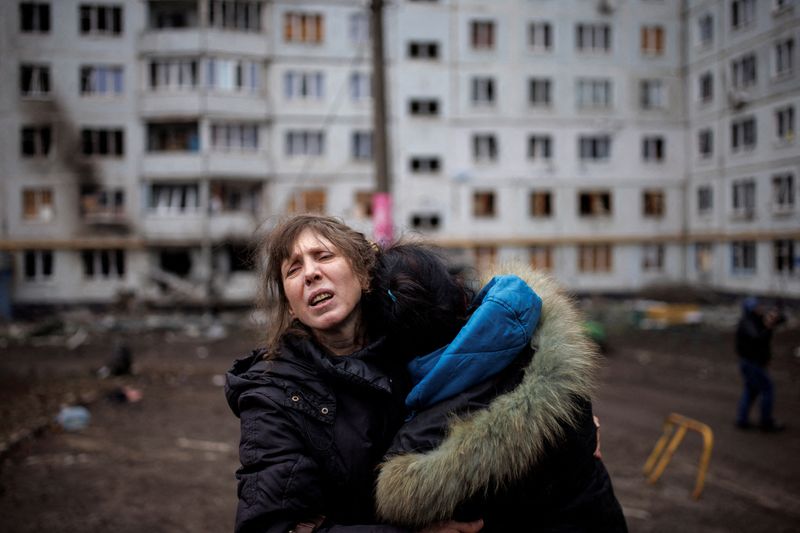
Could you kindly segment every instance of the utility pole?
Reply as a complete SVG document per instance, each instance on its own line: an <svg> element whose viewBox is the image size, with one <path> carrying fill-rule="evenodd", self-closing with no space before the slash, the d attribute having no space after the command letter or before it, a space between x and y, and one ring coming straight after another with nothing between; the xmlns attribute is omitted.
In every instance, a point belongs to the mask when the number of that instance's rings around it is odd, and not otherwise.
<svg viewBox="0 0 800 533"><path fill-rule="evenodd" d="M372 200L374 230L374 237L377 242L387 243L392 241L393 235L391 188L386 121L386 104L385 73L383 31L383 0L371 0L372 67L373 127L373 142L376 179L376 190Z"/></svg>

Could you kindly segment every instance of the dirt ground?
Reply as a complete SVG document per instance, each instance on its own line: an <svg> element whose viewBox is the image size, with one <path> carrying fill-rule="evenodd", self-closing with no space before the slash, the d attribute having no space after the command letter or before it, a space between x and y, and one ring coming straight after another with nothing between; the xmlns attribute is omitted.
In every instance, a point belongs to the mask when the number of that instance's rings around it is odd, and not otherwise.
<svg viewBox="0 0 800 533"><path fill-rule="evenodd" d="M72 351L56 343L6 343L0 350L0 442L20 441L11 450L0 450L0 532L219 532L232 530L236 501L234 472L237 466L238 424L224 401L220 378L234 358L244 354L256 343L252 330L228 330L226 337L213 340L167 331L94 335ZM800 530L800 358L794 353L800 345L800 328L785 328L776 335L773 371L777 392L776 415L789 429L776 435L735 429L732 423L740 386L730 331L698 326L684 326L660 331L621 329L612 334L594 407L602 422L602 452L632 532L703 531L787 532ZM698 502L690 498L701 453L700 436L690 432L656 485L647 485L641 469L660 434L664 417L673 412L699 420L714 429L714 446L704 490ZM93 372L107 360L115 340L125 339L133 350L136 372L133 376L100 380ZM46 425L57 412L61 403L87 402L92 419L87 428L70 434ZM123 384L141 391L143 399L136 403L114 403L105 395ZM34 434L20 440L26 428Z"/></svg>

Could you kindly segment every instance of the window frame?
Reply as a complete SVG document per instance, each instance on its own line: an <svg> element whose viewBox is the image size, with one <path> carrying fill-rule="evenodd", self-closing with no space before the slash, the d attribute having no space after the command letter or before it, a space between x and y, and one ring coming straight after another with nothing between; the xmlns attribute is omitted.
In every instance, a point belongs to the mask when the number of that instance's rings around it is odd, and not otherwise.
<svg viewBox="0 0 800 533"><path fill-rule="evenodd" d="M24 223L51 223L55 218L55 213L54 192L52 187L23 187L21 191L22 200L21 207L21 218Z"/></svg>
<svg viewBox="0 0 800 533"><path fill-rule="evenodd" d="M528 214L529 218L540 219L544 219L553 218L554 214L554 203L553 205L554 197L552 190L537 189L529 191L528 198Z"/></svg>
<svg viewBox="0 0 800 533"><path fill-rule="evenodd" d="M124 6L119 4L109 3L83 3L78 5L78 22L79 26L78 31L81 36L104 37L119 37L123 35L124 31Z"/></svg>

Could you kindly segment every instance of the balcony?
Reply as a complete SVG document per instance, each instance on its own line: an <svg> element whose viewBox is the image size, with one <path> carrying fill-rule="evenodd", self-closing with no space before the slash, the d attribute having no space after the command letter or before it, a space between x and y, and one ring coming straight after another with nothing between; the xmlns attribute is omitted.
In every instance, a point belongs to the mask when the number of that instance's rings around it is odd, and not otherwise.
<svg viewBox="0 0 800 533"><path fill-rule="evenodd" d="M125 209L125 199L124 190L120 188L111 189L93 185L82 185L80 195L80 216L83 223L89 226L101 228L118 229L125 229L131 224L131 220Z"/></svg>
<svg viewBox="0 0 800 533"><path fill-rule="evenodd" d="M235 239L249 240L257 228L260 210L261 210L263 185L259 182L253 183L243 181L221 180L213 180L210 185L210 212L209 230L211 238L216 241Z"/></svg>
<svg viewBox="0 0 800 533"><path fill-rule="evenodd" d="M239 117L248 119L257 118L266 118L271 112L271 108L266 97L257 92L233 91L227 92L193 88L186 88L177 90L147 90L141 94L141 105L142 115L149 118L185 116L190 117L204 116L209 114L233 118Z"/></svg>
<svg viewBox="0 0 800 533"><path fill-rule="evenodd" d="M232 152L211 151L208 156L208 163L207 172L212 175L234 176L248 178L267 178L273 171L271 160L265 152Z"/></svg>

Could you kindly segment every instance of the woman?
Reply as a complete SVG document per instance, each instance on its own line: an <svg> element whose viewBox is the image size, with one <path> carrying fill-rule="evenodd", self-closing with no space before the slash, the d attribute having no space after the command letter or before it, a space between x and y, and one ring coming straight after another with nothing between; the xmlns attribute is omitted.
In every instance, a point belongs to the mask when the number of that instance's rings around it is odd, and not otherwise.
<svg viewBox="0 0 800 533"><path fill-rule="evenodd" d="M364 237L331 217L297 216L282 222L270 234L265 243L266 260L262 283L262 303L269 316L266 347L235 363L227 375L226 396L232 411L241 418L240 468L237 472L239 502L236 519L236 532L396 532L408 530L386 525L375 525L373 488L376 466L404 417L402 404L405 388L397 358L383 339L371 339L363 324L362 296L369 286L369 274L375 260L375 249ZM442 522L428 528L425 532L475 533L482 523Z"/></svg>
<svg viewBox="0 0 800 533"><path fill-rule="evenodd" d="M383 316L387 335L393 346L415 356L409 365L414 385L405 402L412 415L399 431L380 473L377 488L379 514L389 521L411 527L448 517L460 519L484 518L485 531L626 531L625 521L602 462L594 455L597 439L589 398L594 352L582 333L579 319L569 300L544 276L520 269L527 282L516 276L494 276L469 305L470 295L434 253L418 245L395 245L382 253L373 278L369 316Z"/></svg>

